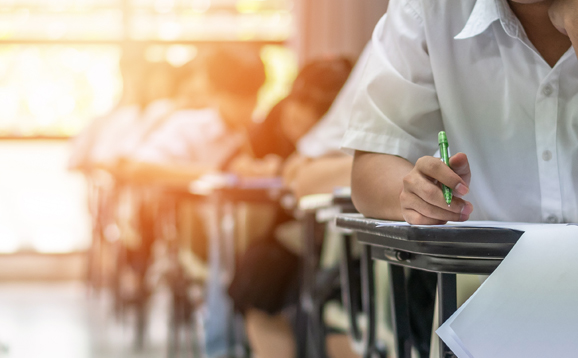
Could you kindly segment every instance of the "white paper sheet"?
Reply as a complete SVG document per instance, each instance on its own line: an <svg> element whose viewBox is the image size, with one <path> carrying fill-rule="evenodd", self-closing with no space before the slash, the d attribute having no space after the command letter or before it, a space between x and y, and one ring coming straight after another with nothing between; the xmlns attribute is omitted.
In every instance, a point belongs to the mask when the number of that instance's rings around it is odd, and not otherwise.
<svg viewBox="0 0 578 358"><path fill-rule="evenodd" d="M411 225L406 222L384 221L376 221L376 227L405 226L410 226L427 228L438 227L446 227L450 226L459 227L475 227L498 228L506 228L524 231L531 228L544 226L546 224L532 223L512 222L490 221L477 221L455 222L449 222L444 225ZM566 226L569 224L557 224L560 226Z"/></svg>
<svg viewBox="0 0 578 358"><path fill-rule="evenodd" d="M573 225L534 225L525 227L525 233L502 263L478 290L437 332L440 336L459 358L566 357L576 357L578 353L578 227Z"/></svg>

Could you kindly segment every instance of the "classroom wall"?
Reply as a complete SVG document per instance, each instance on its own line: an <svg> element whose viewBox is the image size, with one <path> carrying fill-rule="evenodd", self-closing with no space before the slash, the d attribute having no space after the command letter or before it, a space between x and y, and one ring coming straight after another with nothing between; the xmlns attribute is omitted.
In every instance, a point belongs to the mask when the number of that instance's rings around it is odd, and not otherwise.
<svg viewBox="0 0 578 358"><path fill-rule="evenodd" d="M299 61L301 65L314 58L335 55L344 55L355 61L369 40L377 22L387 10L388 0L295 0L295 18L297 31L293 45L299 56Z"/></svg>

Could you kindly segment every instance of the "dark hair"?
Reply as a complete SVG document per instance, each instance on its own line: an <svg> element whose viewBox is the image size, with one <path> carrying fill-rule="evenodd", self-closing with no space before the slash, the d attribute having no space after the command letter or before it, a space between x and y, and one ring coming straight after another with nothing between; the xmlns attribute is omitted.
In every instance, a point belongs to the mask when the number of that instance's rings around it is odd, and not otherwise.
<svg viewBox="0 0 578 358"><path fill-rule="evenodd" d="M260 57L258 52L250 48L236 47L231 48L218 48L209 58L207 63L209 80L216 91L229 93L237 95L249 96L256 95L259 90L265 82L265 72L264 65Z"/></svg>
<svg viewBox="0 0 578 358"><path fill-rule="evenodd" d="M311 106L316 109L320 116L324 115L328 110L346 81L353 67L352 63L347 58L339 57L340 58L317 60L309 63L301 70L294 82L289 98L296 100Z"/></svg>

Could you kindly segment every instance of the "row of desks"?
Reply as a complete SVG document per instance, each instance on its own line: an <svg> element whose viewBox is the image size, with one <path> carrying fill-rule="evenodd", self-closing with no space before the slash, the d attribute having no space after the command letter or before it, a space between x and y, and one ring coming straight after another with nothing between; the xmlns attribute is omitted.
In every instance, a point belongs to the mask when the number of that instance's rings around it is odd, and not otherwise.
<svg viewBox="0 0 578 358"><path fill-rule="evenodd" d="M343 300L349 315L350 333L355 342L363 346L363 353L366 358L382 354L376 347L375 321L376 317L373 260L387 261L390 266L390 283L397 357L402 358L411 358L411 340L404 267L434 272L438 275L439 318L442 323L457 310L456 291L456 274L491 274L506 256L523 233L509 229L470 227L437 227L409 226L404 223L397 224L368 218L356 213L348 191L340 191L332 195L320 195L302 198L298 206L305 224L305 251L302 268L303 279L300 306L306 319L301 321L303 336L298 338L299 348L298 357L314 356L320 358L326 358L323 341L324 334L322 324L321 303L316 296L315 273L318 269L318 244L320 240L318 226L335 219L338 227L346 231L342 244L343 252L341 270ZM286 191L279 180L234 181L217 179L192 183L188 195L215 198L222 204L228 202L282 202L287 208L296 204L292 196ZM354 307L352 287L356 279L352 275L351 241L354 237L362 246L361 264L362 308ZM365 330L358 327L356 315L362 310L368 316L368 323ZM440 357L447 358L455 356L440 340Z"/></svg>

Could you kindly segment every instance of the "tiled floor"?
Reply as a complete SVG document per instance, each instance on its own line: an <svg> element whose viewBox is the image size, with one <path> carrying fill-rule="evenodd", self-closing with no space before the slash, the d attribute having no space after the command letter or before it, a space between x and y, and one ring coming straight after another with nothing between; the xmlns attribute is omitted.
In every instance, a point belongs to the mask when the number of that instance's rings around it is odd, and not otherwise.
<svg viewBox="0 0 578 358"><path fill-rule="evenodd" d="M0 287L0 358L161 358L167 356L166 352L168 299L167 294L158 294L152 298L150 321L145 350L137 353L133 348L133 332L131 328L130 317L124 322L118 322L113 315L110 300L104 295L89 298L83 283L2 283ZM181 357L191 357L190 353Z"/></svg>

